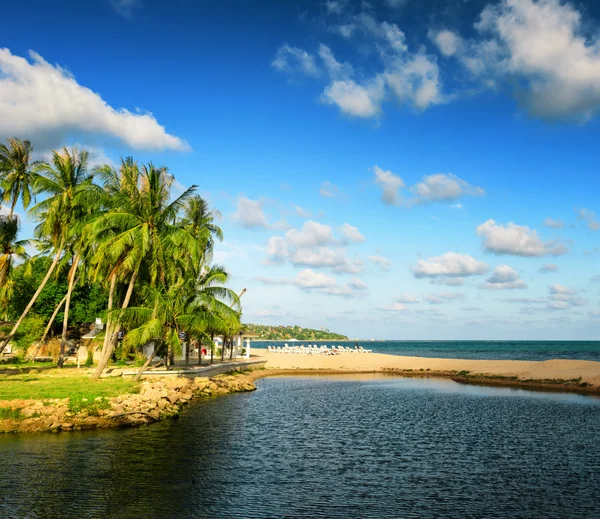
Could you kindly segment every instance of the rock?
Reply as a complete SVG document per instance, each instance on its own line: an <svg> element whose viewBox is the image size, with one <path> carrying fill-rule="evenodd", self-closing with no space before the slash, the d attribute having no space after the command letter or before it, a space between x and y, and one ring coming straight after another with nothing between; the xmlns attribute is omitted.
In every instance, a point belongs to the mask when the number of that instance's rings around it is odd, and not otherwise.
<svg viewBox="0 0 600 519"><path fill-rule="evenodd" d="M178 393L175 391L171 391L168 395L168 397L167 397L170 403L173 404L179 401L180 397L179 393Z"/></svg>
<svg viewBox="0 0 600 519"><path fill-rule="evenodd" d="M61 429L69 429L73 428L73 424L68 422L66 422L61 424L60 425Z"/></svg>
<svg viewBox="0 0 600 519"><path fill-rule="evenodd" d="M158 403L158 407L160 410L164 410L168 405L168 404L167 400L163 399L161 399Z"/></svg>

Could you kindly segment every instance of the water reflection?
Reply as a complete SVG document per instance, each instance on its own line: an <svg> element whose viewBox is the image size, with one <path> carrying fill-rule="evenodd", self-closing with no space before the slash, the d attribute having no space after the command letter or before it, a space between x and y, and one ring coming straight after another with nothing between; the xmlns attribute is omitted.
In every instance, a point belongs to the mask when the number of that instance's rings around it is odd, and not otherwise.
<svg viewBox="0 0 600 519"><path fill-rule="evenodd" d="M597 433L600 428L600 400L584 396L459 385L445 379L330 377L274 378L259 381L259 391L195 403L180 420L129 430L0 437L3 469L0 479L0 517L235 517L244 518L289 517L600 517L600 448Z"/></svg>

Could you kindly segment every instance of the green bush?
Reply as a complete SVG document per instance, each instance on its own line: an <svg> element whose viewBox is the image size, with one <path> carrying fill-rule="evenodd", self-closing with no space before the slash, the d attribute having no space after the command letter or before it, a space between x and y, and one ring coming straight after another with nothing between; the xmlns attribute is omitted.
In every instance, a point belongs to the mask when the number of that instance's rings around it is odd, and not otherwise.
<svg viewBox="0 0 600 519"><path fill-rule="evenodd" d="M36 314L29 314L23 321L12 341L14 345L24 353L35 342L40 340L44 332L46 324L44 318Z"/></svg>
<svg viewBox="0 0 600 519"><path fill-rule="evenodd" d="M92 351L88 349L88 353L87 358L84 364L85 367L92 367L94 362L94 355Z"/></svg>

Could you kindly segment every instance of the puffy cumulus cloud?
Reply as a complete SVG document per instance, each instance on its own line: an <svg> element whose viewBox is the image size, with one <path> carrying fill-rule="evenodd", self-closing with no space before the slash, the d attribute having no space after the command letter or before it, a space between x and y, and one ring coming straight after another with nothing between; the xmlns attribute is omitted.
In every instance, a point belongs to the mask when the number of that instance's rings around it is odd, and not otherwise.
<svg viewBox="0 0 600 519"><path fill-rule="evenodd" d="M392 264L392 262L386 258L378 255L374 255L368 257L369 260L374 263L380 267L380 269L385 271L389 270Z"/></svg>
<svg viewBox="0 0 600 519"><path fill-rule="evenodd" d="M412 270L413 274L416 278L445 278L456 277L460 278L484 274L488 270L488 266L483 262L477 260L469 255L449 252L437 257L432 257L425 260L419 260Z"/></svg>
<svg viewBox="0 0 600 519"><path fill-rule="evenodd" d="M358 228L351 225L345 222L341 228L341 232L345 239L353 243L363 243L366 239L362 233L358 229Z"/></svg>
<svg viewBox="0 0 600 519"><path fill-rule="evenodd" d="M236 211L232 216L242 227L247 229L260 228L264 229L269 227L268 221L264 212L264 202L259 200L253 200L246 197L240 196L237 201L237 207Z"/></svg>
<svg viewBox="0 0 600 519"><path fill-rule="evenodd" d="M339 2L333 2L334 10L326 9L327 13L335 18L335 24L327 27L332 32L337 33L352 41L362 41L356 46L357 56L363 56L366 50L377 59L371 60L372 70L365 72L361 66L361 74L357 75L352 64L339 62L330 47L321 43L316 56L304 50L284 44L278 51L271 65L280 70L297 72L316 77L322 71L330 78L321 95L322 102L335 106L344 114L360 118L378 117L382 112L382 104L387 98L419 110L424 110L434 105L446 102L436 57L425 52L425 47L421 46L411 49L402 30L394 23L377 20L367 9L357 14L350 9L339 9Z"/></svg>
<svg viewBox="0 0 600 519"><path fill-rule="evenodd" d="M335 185L328 181L323 181L320 187L319 194L326 198L333 198L339 195L339 188Z"/></svg>
<svg viewBox="0 0 600 519"><path fill-rule="evenodd" d="M517 225L511 222L505 225L498 224L492 219L490 219L477 227L476 232L483 240L483 245L486 250L500 255L501 254L533 257L538 256L551 255L555 256L566 253L568 249L561 243L554 241L545 242L538 236L537 231L526 226Z"/></svg>
<svg viewBox="0 0 600 519"><path fill-rule="evenodd" d="M519 273L511 267L507 265L500 265L495 268L492 275L479 287L485 289L523 289L527 288L526 283L520 279Z"/></svg>
<svg viewBox="0 0 600 519"><path fill-rule="evenodd" d="M401 177L397 175L390 170L386 171L376 165L373 168L373 172L375 176L375 182L382 190L382 198L383 202L389 205L400 205L402 199L400 195L400 189L404 187L405 184Z"/></svg>
<svg viewBox="0 0 600 519"><path fill-rule="evenodd" d="M544 220L544 225L551 228L556 229L560 229L564 227L564 223L563 221L559 219L555 219L548 217Z"/></svg>
<svg viewBox="0 0 600 519"><path fill-rule="evenodd" d="M365 85L361 85L350 79L334 81L326 87L321 97L324 103L331 105L335 105L344 113L351 116L363 118L371 118L381 113L381 102L384 96L383 81L377 80Z"/></svg>
<svg viewBox="0 0 600 519"><path fill-rule="evenodd" d="M540 273L544 274L551 273L555 273L559 271L559 266L555 264L544 264L539 270Z"/></svg>
<svg viewBox="0 0 600 519"><path fill-rule="evenodd" d="M401 191L406 185L401 177L389 170L384 170L376 165L372 169L374 176L374 182L382 189L382 201L387 205L409 206L431 202L448 202L455 201L464 196L482 196L486 193L483 188L474 186L455 175L440 173L424 176L421 181L409 188L414 196L407 198L403 197ZM457 208L462 208L461 204L457 204Z"/></svg>
<svg viewBox="0 0 600 519"><path fill-rule="evenodd" d="M350 240L345 236L343 240L336 239L330 226L310 220L305 222L300 229L289 229L283 236L272 236L267 243L267 258L264 263L268 264L289 262L295 266L303 267L326 268L339 273L357 273L363 271L363 264L361 260L348 258L345 246L356 241ZM358 230L347 223L349 228ZM349 231L356 239L356 234Z"/></svg>
<svg viewBox="0 0 600 519"><path fill-rule="evenodd" d="M397 297L396 300L398 303L407 304L416 304L420 302L419 298L413 294L405 293Z"/></svg>
<svg viewBox="0 0 600 519"><path fill-rule="evenodd" d="M557 310L564 310L585 305L588 300L580 296L578 290L573 288L558 284L553 284L548 287L550 301L548 305L548 309Z"/></svg>
<svg viewBox="0 0 600 519"><path fill-rule="evenodd" d="M578 211L578 218L585 222L589 230L594 231L600 231L600 222L597 218L595 212L584 208L583 208Z"/></svg>
<svg viewBox="0 0 600 519"><path fill-rule="evenodd" d="M265 277L256 277L255 280L266 285L285 285L294 286L304 291L320 293L326 295L349 297L358 291L362 291L366 288L360 281L355 279L348 284L340 285L335 278L321 272L315 271L309 268L301 271L293 278L286 278L276 279Z"/></svg>
<svg viewBox="0 0 600 519"><path fill-rule="evenodd" d="M64 144L66 138L74 136L84 144L102 139L118 141L132 148L159 151L167 150L188 151L189 145L181 139L166 132L151 113L134 113L124 108L115 109L103 100L100 95L79 84L73 75L59 66L48 63L38 53L30 52L30 60L12 54L10 49L0 49L0 136L27 135L41 149L55 148Z"/></svg>
<svg viewBox="0 0 600 519"><path fill-rule="evenodd" d="M277 51L276 55L270 65L278 70L288 72L299 72L311 76L319 76L319 69L316 63L315 56L299 48L291 46L285 42Z"/></svg>
<svg viewBox="0 0 600 519"><path fill-rule="evenodd" d="M567 120L584 121L590 119L600 107L600 48L597 43L600 33L590 34L588 25L573 3L559 0L501 0L484 8L475 27L478 32L476 39L463 40L456 34L450 37L445 32L440 40L434 39L443 54L455 56L470 73L486 87L497 88L500 84L519 85L514 88L514 95L523 108L533 116L551 120Z"/></svg>
<svg viewBox="0 0 600 519"><path fill-rule="evenodd" d="M302 229L291 229L286 232L285 236L286 240L290 245L298 248L305 247L309 247L327 245L333 243L333 232L332 227L310 220L303 224Z"/></svg>
<svg viewBox="0 0 600 519"><path fill-rule="evenodd" d="M411 188L418 198L417 202L434 201L453 201L463 196L469 195L472 196L482 196L486 192L480 187L471 186L467 182L452 174L445 174L439 173L424 177L422 181Z"/></svg>
<svg viewBox="0 0 600 519"><path fill-rule="evenodd" d="M449 30L441 30L439 31L429 31L428 35L431 40L436 44L440 51L445 56L454 56L463 48L463 39L457 34Z"/></svg>
<svg viewBox="0 0 600 519"><path fill-rule="evenodd" d="M442 304L447 303L452 301L463 300L465 296L461 293L455 292L443 292L436 294L428 294L423 296L423 300L428 303L434 305Z"/></svg>

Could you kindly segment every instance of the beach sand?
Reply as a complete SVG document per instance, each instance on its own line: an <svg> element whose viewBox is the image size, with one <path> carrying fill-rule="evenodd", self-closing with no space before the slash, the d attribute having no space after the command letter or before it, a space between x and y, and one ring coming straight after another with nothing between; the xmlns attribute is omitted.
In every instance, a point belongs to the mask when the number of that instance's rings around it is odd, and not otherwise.
<svg viewBox="0 0 600 519"><path fill-rule="evenodd" d="M410 370L419 372L429 370L429 375L442 374L448 376L454 372L468 371L470 376L481 375L496 377L518 377L518 380L540 381L549 380L571 380L581 378L581 382L600 387L600 362L577 360L565 360L559 359L544 361L492 360L479 360L411 357L372 353L345 353L338 355L317 355L270 353L263 349L252 349L252 354L267 360L266 368L281 370L315 370L349 372L405 372Z"/></svg>

